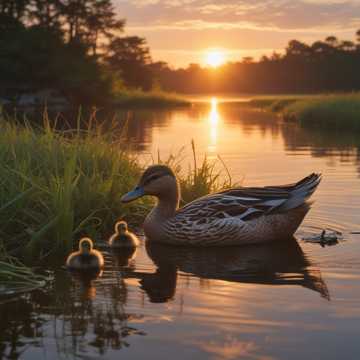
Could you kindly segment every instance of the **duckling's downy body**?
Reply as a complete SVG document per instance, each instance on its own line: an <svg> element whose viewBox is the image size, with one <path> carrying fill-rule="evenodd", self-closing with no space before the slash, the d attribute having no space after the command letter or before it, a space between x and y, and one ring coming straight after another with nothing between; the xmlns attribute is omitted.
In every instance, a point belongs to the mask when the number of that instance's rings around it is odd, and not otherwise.
<svg viewBox="0 0 360 360"><path fill-rule="evenodd" d="M89 238L82 238L79 243L79 250L70 254L67 259L66 266L71 270L80 270L78 271L85 270L83 271L92 270L100 270L104 265L104 260L102 254L98 251L93 249L93 241Z"/></svg>
<svg viewBox="0 0 360 360"><path fill-rule="evenodd" d="M291 237L301 223L309 209L307 201L316 189L321 179L321 175L313 174L296 183L283 186L269 186L261 188L248 188L244 187L234 188L202 197L179 209L180 189L178 181L170 168L163 165L155 165L149 167L143 174L137 187L122 197L122 202L129 202L145 195L151 195L157 197L158 203L148 215L144 224L144 233L149 240L176 245L211 246L219 246L249 244L268 242Z"/></svg>
<svg viewBox="0 0 360 360"><path fill-rule="evenodd" d="M118 221L115 225L115 233L110 237L109 241L109 245L114 248L134 248L138 246L139 245L139 241L135 234L131 233L128 229L127 224L125 221Z"/></svg>

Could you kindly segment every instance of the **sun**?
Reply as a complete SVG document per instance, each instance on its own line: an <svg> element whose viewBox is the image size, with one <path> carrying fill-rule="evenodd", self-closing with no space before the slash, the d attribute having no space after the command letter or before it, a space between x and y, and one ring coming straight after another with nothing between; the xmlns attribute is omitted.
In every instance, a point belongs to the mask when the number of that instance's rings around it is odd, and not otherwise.
<svg viewBox="0 0 360 360"><path fill-rule="evenodd" d="M217 50L214 50L207 52L205 61L206 65L216 68L224 64L225 60L225 54L222 52Z"/></svg>

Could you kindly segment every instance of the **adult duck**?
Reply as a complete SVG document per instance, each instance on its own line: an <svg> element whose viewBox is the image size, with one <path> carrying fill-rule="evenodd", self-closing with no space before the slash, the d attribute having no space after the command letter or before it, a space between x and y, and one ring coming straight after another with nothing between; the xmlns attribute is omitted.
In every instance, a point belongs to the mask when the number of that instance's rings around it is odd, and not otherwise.
<svg viewBox="0 0 360 360"><path fill-rule="evenodd" d="M238 187L205 196L195 200L179 209L180 193L179 183L173 171L165 165L153 165L146 169L135 189L124 195L121 200L126 203L147 195L155 196L158 200L157 204L148 215L144 223L144 233L149 240L176 245L211 246L222 246L261 243L268 242L291 237L299 226L309 209L307 201L316 189L321 179L320 174L312 174L297 183L282 186L252 187Z"/></svg>

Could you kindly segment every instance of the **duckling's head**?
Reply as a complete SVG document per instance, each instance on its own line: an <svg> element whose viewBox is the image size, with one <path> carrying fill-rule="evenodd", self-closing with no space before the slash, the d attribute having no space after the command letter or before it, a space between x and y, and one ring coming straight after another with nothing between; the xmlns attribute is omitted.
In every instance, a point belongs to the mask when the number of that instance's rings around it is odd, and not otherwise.
<svg viewBox="0 0 360 360"><path fill-rule="evenodd" d="M90 253L92 251L93 247L93 243L91 239L86 237L87 238L82 238L79 243L79 249L80 253L85 254L85 255Z"/></svg>
<svg viewBox="0 0 360 360"><path fill-rule="evenodd" d="M145 170L137 186L133 190L126 194L122 197L121 201L125 203L130 202L145 195L152 195L161 198L173 197L174 195L177 199L179 196L179 187L178 182L174 173L168 166L164 165L152 165Z"/></svg>
<svg viewBox="0 0 360 360"><path fill-rule="evenodd" d="M127 224L125 221L118 221L117 223L116 221L115 228L115 232L119 234L123 234L127 232L128 229Z"/></svg>

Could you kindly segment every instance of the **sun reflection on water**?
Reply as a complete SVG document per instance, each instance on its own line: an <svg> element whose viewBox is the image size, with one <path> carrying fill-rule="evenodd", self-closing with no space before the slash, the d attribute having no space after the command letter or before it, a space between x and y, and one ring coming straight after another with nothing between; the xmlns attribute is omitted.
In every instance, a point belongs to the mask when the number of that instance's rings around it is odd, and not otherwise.
<svg viewBox="0 0 360 360"><path fill-rule="evenodd" d="M216 156L217 144L218 132L218 128L220 117L218 110L218 100L216 97L212 97L211 102L211 106L208 118L208 120L210 131L210 136L209 140L208 151L210 154L210 158Z"/></svg>

